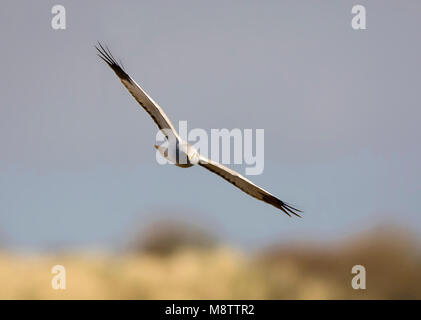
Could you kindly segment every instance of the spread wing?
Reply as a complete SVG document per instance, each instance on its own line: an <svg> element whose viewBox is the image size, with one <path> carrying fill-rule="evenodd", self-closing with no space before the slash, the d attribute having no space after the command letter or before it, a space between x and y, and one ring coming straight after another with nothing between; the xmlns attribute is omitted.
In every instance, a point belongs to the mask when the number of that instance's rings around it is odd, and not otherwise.
<svg viewBox="0 0 421 320"><path fill-rule="evenodd" d="M95 46L98 52L98 56L114 71L119 78L122 83L139 104L144 108L158 126L160 130L166 129L164 133L168 139L168 133L171 132L178 138L178 135L172 124L166 115L158 104L150 97L146 93L124 70L122 66L118 63L111 53L109 49L98 43L99 47Z"/></svg>
<svg viewBox="0 0 421 320"><path fill-rule="evenodd" d="M201 156L200 157L198 164L203 167L216 174L223 178L240 189L244 192L257 199L263 201L272 205L281 210L289 216L292 214L296 216L301 217L297 212L302 212L277 198L262 188L259 187L243 176L235 171L230 169L223 165Z"/></svg>

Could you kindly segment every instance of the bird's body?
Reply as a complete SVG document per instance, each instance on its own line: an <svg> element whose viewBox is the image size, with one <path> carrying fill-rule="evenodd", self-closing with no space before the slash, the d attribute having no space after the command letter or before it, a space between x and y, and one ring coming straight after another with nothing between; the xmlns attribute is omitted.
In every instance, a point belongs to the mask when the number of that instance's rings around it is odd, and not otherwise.
<svg viewBox="0 0 421 320"><path fill-rule="evenodd" d="M281 210L289 216L293 215L300 216L297 212L301 211L280 200L262 188L259 187L243 176L235 171L202 156L197 149L185 141L181 139L171 122L158 104L144 92L142 88L126 73L116 60L108 49L99 44L99 48L97 47L99 57L106 62L111 69L116 73L122 83L136 100L145 110L151 117L165 136L167 140L167 147L154 145L155 147L168 161L181 168L188 168L195 165L199 165L220 176L246 193L255 198L270 204Z"/></svg>
<svg viewBox="0 0 421 320"><path fill-rule="evenodd" d="M169 140L166 147L159 146L155 145L155 147L160 153L160 154L170 162L175 165L182 168L187 168L191 167L196 164L198 159L199 155L198 151L191 145L180 138L177 138L173 141Z"/></svg>

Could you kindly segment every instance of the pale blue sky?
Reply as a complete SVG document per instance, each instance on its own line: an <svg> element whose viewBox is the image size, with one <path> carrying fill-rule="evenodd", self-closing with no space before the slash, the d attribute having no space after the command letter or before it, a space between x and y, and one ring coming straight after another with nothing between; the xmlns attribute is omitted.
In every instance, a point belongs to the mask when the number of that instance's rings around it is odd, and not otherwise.
<svg viewBox="0 0 421 320"><path fill-rule="evenodd" d="M421 5L418 1L358 1L367 7L367 30L355 31L350 26L353 1L325 1L317 5L309 1L232 1L228 2L188 1L127 1L122 4L112 1L60 1L67 9L67 30L55 31L50 28L52 2L5 1L0 14L1 59L0 152L0 238L12 247L41 249L60 246L81 247L122 245L129 234L163 214L195 221L206 225L230 243L243 246L260 246L278 239L285 241L302 238L330 238L363 230L385 221L397 222L421 232L418 202L421 192L420 112L419 104L421 47L419 41ZM156 164L154 147L156 128L146 113L138 107L110 70L96 56L93 46L97 40L104 41L123 62L127 70L164 109L175 124L180 120L188 120L189 128L265 128L265 172L252 180L281 198L305 210L304 219L288 219L270 206L246 196L224 181L200 168L183 169Z"/></svg>

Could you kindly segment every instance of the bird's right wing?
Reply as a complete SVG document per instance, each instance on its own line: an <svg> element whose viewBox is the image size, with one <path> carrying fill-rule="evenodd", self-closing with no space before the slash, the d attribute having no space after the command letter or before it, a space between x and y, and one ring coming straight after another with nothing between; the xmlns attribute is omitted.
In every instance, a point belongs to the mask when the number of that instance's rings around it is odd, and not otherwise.
<svg viewBox="0 0 421 320"><path fill-rule="evenodd" d="M168 133L172 132L176 138L178 135L172 124L164 112L158 104L150 97L146 94L143 90L123 69L117 62L107 47L105 47L98 42L99 47L95 46L98 51L98 55L102 60L106 62L109 67L114 71L119 78L122 83L127 89L135 99L146 111L151 117L157 125L161 131L163 129L168 132L163 132L168 139Z"/></svg>
<svg viewBox="0 0 421 320"><path fill-rule="evenodd" d="M265 202L272 205L281 210L289 216L292 214L301 217L297 212L302 212L277 198L262 188L256 185L237 172L223 165L206 158L202 156L200 156L198 164L203 167L216 174L220 176L243 191L244 192L257 199Z"/></svg>

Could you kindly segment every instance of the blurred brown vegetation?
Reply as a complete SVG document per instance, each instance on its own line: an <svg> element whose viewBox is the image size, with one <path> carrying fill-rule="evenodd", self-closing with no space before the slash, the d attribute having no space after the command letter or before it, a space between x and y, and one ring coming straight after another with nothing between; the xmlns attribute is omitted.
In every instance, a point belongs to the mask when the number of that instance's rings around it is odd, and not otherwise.
<svg viewBox="0 0 421 320"><path fill-rule="evenodd" d="M333 245L329 243L305 243L273 246L249 255L220 245L209 235L190 226L186 228L179 223L161 225L155 225L134 240L130 251L114 255L106 254L65 254L36 256L20 255L3 252L0 256L0 298L5 299L175 299L421 299L421 258L419 241L403 229L384 227L343 240ZM57 263L66 267L67 290L53 290L51 286L51 267ZM353 265L364 265L367 272L367 290L354 290L351 286L351 270Z"/></svg>
<svg viewBox="0 0 421 320"><path fill-rule="evenodd" d="M167 255L175 253L179 248L209 249L216 246L217 242L215 237L211 235L208 231L197 226L185 222L169 220L161 220L152 223L149 227L136 235L131 243L130 248L135 251L143 253L150 253L158 255Z"/></svg>

